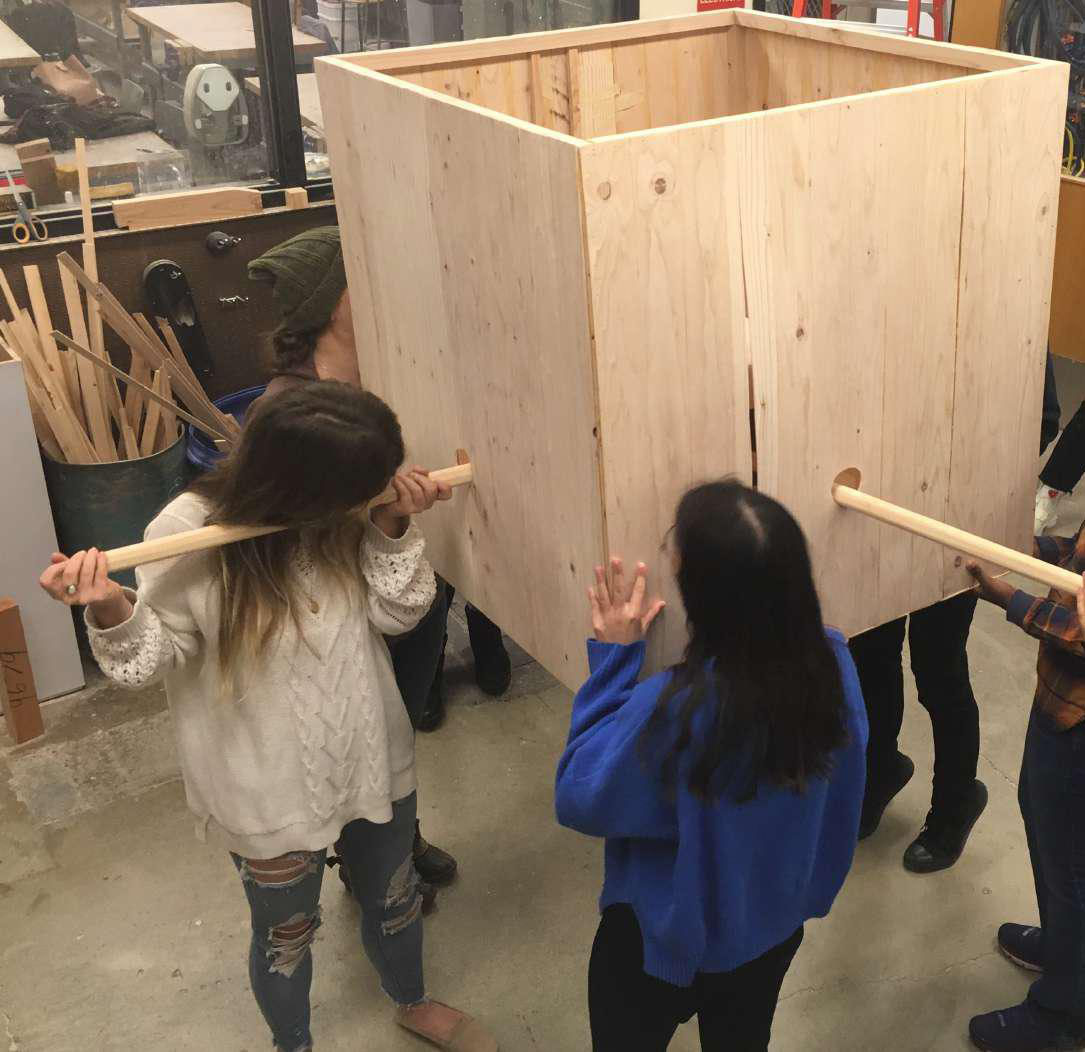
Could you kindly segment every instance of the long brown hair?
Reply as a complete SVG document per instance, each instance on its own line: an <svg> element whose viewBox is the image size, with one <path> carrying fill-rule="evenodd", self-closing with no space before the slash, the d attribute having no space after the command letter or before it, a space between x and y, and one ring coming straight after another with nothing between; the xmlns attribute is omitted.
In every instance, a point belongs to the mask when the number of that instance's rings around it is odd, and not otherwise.
<svg viewBox="0 0 1085 1052"><path fill-rule="evenodd" d="M810 781L830 775L834 752L847 741L842 675L825 632L804 534L792 515L775 500L730 478L697 486L686 493L678 505L673 535L680 563L676 576L688 620L689 642L682 661L674 667L641 740L644 759L659 767L665 787L672 793L683 780L694 795L705 800L727 796L740 803L754 798L761 783L802 792Z"/></svg>
<svg viewBox="0 0 1085 1052"><path fill-rule="evenodd" d="M289 615L303 640L295 559L301 548L317 569L325 571L348 592L356 586L364 521L355 511L381 492L403 461L404 449L399 423L393 411L375 395L338 382L322 381L292 389L258 404L251 413L235 451L193 485L192 490L209 502L208 523L288 526L286 531L223 546L218 552L221 601L218 658L223 687L238 693L243 683L242 664L258 658L280 633Z"/></svg>

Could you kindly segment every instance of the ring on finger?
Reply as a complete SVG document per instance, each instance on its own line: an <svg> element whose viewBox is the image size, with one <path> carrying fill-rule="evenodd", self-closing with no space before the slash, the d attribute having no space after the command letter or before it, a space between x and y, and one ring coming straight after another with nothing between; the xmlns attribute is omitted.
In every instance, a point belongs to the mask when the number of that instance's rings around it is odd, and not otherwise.
<svg viewBox="0 0 1085 1052"><path fill-rule="evenodd" d="M77 585L73 584L66 585L65 591L67 595L72 596L76 594L78 590Z"/></svg>

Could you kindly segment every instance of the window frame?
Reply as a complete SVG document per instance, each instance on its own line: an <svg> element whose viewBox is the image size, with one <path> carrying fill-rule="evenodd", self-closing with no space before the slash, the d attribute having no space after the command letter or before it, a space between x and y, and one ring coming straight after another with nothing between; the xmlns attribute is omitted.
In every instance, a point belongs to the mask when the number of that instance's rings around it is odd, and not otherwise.
<svg viewBox="0 0 1085 1052"><path fill-rule="evenodd" d="M307 179L293 40L292 0L250 0L257 53L257 71L263 86L269 179L250 185L260 191L265 209L285 205L285 189L305 186L311 203L335 200L330 176ZM80 207L45 212L42 217L47 224L50 238L77 235L83 232ZM113 214L112 201L93 204L91 211L95 232L118 229ZM640 18L640 0L617 0L617 21L631 21ZM12 229L18 217L13 216L0 222L0 248L15 244Z"/></svg>

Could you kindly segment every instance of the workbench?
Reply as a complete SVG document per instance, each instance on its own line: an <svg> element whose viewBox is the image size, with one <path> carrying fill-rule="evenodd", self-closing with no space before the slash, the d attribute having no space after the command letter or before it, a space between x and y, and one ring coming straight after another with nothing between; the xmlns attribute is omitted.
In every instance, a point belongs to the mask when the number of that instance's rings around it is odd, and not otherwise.
<svg viewBox="0 0 1085 1052"><path fill-rule="evenodd" d="M315 73L302 73L297 75L297 79L300 113L302 126L310 130L315 138L324 139L323 118ZM251 76L244 79L244 87L258 97L262 94L260 77Z"/></svg>
<svg viewBox="0 0 1085 1052"><path fill-rule="evenodd" d="M32 68L41 62L41 56L32 48L5 23L0 22L0 69L13 69Z"/></svg>
<svg viewBox="0 0 1085 1052"><path fill-rule="evenodd" d="M86 146L88 172L92 183L112 183L131 182L138 193L140 188L138 170L140 163L152 160L166 162L176 161L179 170L183 171L187 161L185 153L172 146L155 133L147 131L99 140L88 140ZM18 171L21 167L14 145L0 145L0 170ZM69 150L54 154L58 166L75 168L75 151Z"/></svg>
<svg viewBox="0 0 1085 1052"><path fill-rule="evenodd" d="M205 62L216 62L232 68L255 68L258 62L251 8L242 3L231 0L227 2L171 5L158 7L129 7L125 13L137 25L143 42L145 59L151 63L151 39L156 35L175 44L182 53L187 49L191 54L191 62L182 62L187 65ZM293 33L295 60L304 63L325 52L327 47L324 41L295 29Z"/></svg>

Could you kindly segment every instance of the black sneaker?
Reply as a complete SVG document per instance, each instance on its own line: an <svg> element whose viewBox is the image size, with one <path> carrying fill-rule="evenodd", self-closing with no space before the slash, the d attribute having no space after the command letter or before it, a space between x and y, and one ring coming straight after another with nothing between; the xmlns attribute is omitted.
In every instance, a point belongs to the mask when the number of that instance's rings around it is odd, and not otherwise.
<svg viewBox="0 0 1085 1052"><path fill-rule="evenodd" d="M416 823L416 831L413 850L415 867L423 881L438 887L450 884L455 878L458 867L456 860L450 854L431 844L421 835L418 823Z"/></svg>
<svg viewBox="0 0 1085 1052"><path fill-rule="evenodd" d="M1011 923L1005 923L998 928L997 941L999 949L1012 962L1030 971L1043 972L1043 933L1040 927Z"/></svg>
<svg viewBox="0 0 1085 1052"><path fill-rule="evenodd" d="M862 840L870 836L875 832L888 805L892 800L908 783L914 775L914 763L908 756L898 751L896 755L895 768L891 771L887 782L882 787L869 787L863 802L858 838Z"/></svg>
<svg viewBox="0 0 1085 1052"><path fill-rule="evenodd" d="M988 802L988 793L984 784L977 779L974 784L972 797L963 808L952 815L940 814L933 809L928 813L926 821L920 833L904 852L903 866L911 872L922 874L937 872L953 866L962 854L973 826L983 812Z"/></svg>
<svg viewBox="0 0 1085 1052"><path fill-rule="evenodd" d="M1070 1017L1048 1011L1027 1001L1010 1008L973 1017L970 1021L969 1032L973 1043L985 1052L1060 1052L1081 1048L1081 1036L1075 1033Z"/></svg>

